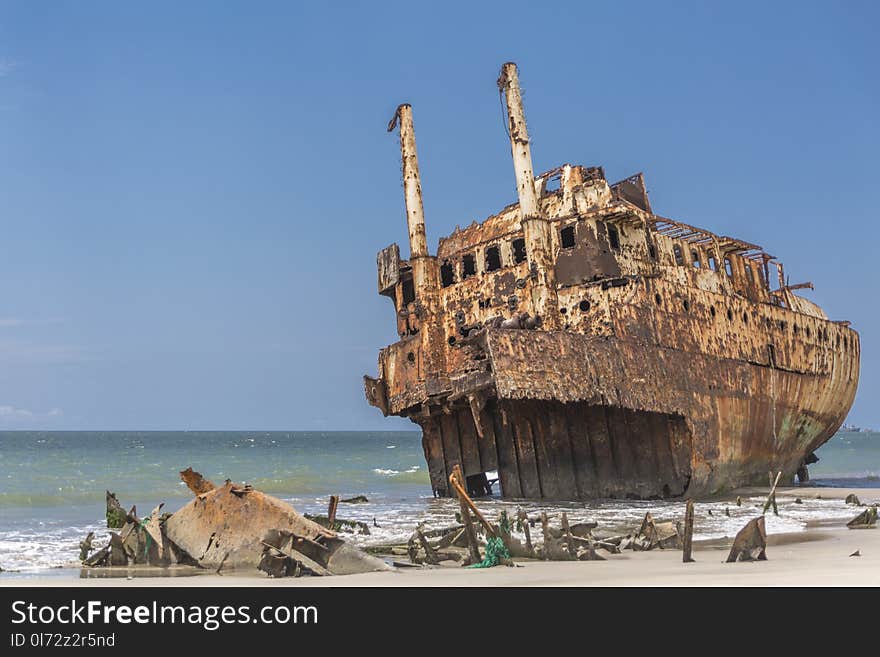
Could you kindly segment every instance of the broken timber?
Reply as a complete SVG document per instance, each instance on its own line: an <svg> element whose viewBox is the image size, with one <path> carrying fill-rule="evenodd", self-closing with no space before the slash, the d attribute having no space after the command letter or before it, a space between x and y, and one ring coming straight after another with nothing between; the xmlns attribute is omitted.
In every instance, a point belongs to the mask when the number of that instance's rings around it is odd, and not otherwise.
<svg viewBox="0 0 880 657"><path fill-rule="evenodd" d="M852 404L859 378L860 336L845 322L834 321L786 282L782 264L757 245L658 215L651 206L642 173L610 184L602 167L566 164L535 176L517 66L506 62L497 81L504 103L518 199L494 215L444 236L433 254L428 251L412 106L400 105L388 129L398 127L409 245L408 260L394 243L377 256L378 292L392 301L399 340L380 351L377 377L364 376L366 399L384 414L407 417L420 426L434 495L453 496L448 476L459 465L466 490L487 490L486 472L497 471L502 497L583 500L601 497L692 497L761 482L767 470L782 471L782 483L805 471L813 452L837 431Z"/></svg>

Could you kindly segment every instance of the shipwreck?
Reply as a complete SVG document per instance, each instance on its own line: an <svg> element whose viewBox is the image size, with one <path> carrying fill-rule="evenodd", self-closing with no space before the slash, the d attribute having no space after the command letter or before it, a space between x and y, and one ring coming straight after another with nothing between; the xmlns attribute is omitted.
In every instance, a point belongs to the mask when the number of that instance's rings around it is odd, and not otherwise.
<svg viewBox="0 0 880 657"><path fill-rule="evenodd" d="M403 261L396 243L378 253L378 292L393 301L399 340L380 351L377 377L364 376L367 400L386 415L406 416L422 428L424 452L435 496L451 496L449 476L459 464L471 493L490 492L486 473L497 471L502 497L584 500L602 497L646 498L702 495L767 481L768 471L783 472L783 481L804 478L811 454L841 426L853 401L859 377L860 338L847 321L831 321L817 305L795 293L812 283L789 284L780 261L756 245L661 216L653 212L641 172L610 185L601 167L566 164L534 176L516 65L504 64L497 84L504 98L519 202L440 240L435 256L428 253L411 106L400 105L388 129L399 126L410 257Z"/></svg>

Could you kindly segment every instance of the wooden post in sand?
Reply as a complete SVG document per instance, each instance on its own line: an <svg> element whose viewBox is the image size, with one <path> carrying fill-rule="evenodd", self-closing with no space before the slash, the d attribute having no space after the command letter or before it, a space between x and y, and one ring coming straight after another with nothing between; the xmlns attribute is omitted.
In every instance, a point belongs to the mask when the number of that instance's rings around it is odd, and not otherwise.
<svg viewBox="0 0 880 657"><path fill-rule="evenodd" d="M450 476L450 482L459 499L460 505L460 512L466 535L471 563L479 563L482 559L480 555L476 532L473 520L470 513L467 496L463 489L462 484L463 479L460 467L457 463L453 468L453 472Z"/></svg>
<svg viewBox="0 0 880 657"><path fill-rule="evenodd" d="M771 482L771 489L762 511L762 515L764 515L772 504L774 515L778 516L778 512L775 495L776 488L783 472L779 471L776 476L774 482L772 472L769 475Z"/></svg>
<svg viewBox="0 0 880 657"><path fill-rule="evenodd" d="M518 520L522 525L525 537L526 546L530 554L534 556L534 549L531 541L529 519L525 511L519 508L518 515Z"/></svg>
<svg viewBox="0 0 880 657"><path fill-rule="evenodd" d="M683 551L683 563L689 563L694 562L692 555L692 544L694 521L694 503L692 499L687 499L686 510L684 524Z"/></svg>
<svg viewBox="0 0 880 657"><path fill-rule="evenodd" d="M328 509L328 526L332 529L334 524L339 500L339 496L335 495L331 495L330 497Z"/></svg>

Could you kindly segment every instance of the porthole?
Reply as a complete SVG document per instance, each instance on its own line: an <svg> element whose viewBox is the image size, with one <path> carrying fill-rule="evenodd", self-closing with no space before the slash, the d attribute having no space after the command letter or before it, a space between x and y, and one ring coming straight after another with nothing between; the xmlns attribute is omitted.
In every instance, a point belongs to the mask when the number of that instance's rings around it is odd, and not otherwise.
<svg viewBox="0 0 880 657"><path fill-rule="evenodd" d="M586 300L582 300L579 304L579 308L581 312L585 312L589 311L590 307L590 302Z"/></svg>

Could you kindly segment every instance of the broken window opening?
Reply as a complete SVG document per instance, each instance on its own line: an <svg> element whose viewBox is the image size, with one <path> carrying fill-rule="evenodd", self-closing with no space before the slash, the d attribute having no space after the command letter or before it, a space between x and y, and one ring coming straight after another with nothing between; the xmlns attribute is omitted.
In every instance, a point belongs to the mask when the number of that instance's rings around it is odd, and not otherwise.
<svg viewBox="0 0 880 657"><path fill-rule="evenodd" d="M682 266L684 262L681 248L677 243L673 248L674 257L676 265Z"/></svg>
<svg viewBox="0 0 880 657"><path fill-rule="evenodd" d="M513 260L515 264L518 264L526 261L527 257L525 244L525 240L523 238L519 238L512 241Z"/></svg>
<svg viewBox="0 0 880 657"><path fill-rule="evenodd" d="M692 263L695 268L701 268L701 261L699 252L696 250L692 250L691 255Z"/></svg>
<svg viewBox="0 0 880 657"><path fill-rule="evenodd" d="M744 311L742 314L742 320L744 324L747 324L748 322L748 316L747 312Z"/></svg>
<svg viewBox="0 0 880 657"><path fill-rule="evenodd" d="M648 243L648 253L651 260L655 260L657 259L657 255L656 248L653 243Z"/></svg>
<svg viewBox="0 0 880 657"><path fill-rule="evenodd" d="M493 246L486 249L485 255L486 261L486 271L489 272L499 270L502 266L499 246Z"/></svg>
<svg viewBox="0 0 880 657"><path fill-rule="evenodd" d="M620 250L620 234L617 227L611 224L607 224L607 230L610 247L614 250Z"/></svg>
<svg viewBox="0 0 880 657"><path fill-rule="evenodd" d="M733 311L730 309L728 309L726 314L729 321L733 322Z"/></svg>
<svg viewBox="0 0 880 657"><path fill-rule="evenodd" d="M684 298L683 303L683 307L686 312L689 312L690 310L690 304L688 300Z"/></svg>
<svg viewBox="0 0 880 657"><path fill-rule="evenodd" d="M754 273L752 268L750 264L749 263L745 263L745 267L744 265L746 275L749 282L752 283L754 282Z"/></svg>
<svg viewBox="0 0 880 657"><path fill-rule="evenodd" d="M402 283L402 300L404 305L407 305L415 301L416 297L414 283L412 278L405 278Z"/></svg>
<svg viewBox="0 0 880 657"><path fill-rule="evenodd" d="M708 263L711 270L713 271L717 271L717 263L716 259L714 255L710 255L708 259Z"/></svg>
<svg viewBox="0 0 880 657"><path fill-rule="evenodd" d="M724 266L726 275L730 278L734 278L733 277L732 263L729 257L724 257Z"/></svg>
<svg viewBox="0 0 880 657"><path fill-rule="evenodd" d="M561 229L560 234L561 245L563 249L573 248L576 244L575 239L575 226L568 226Z"/></svg>
<svg viewBox="0 0 880 657"><path fill-rule="evenodd" d="M561 188L561 174L557 174L550 177L545 181L543 190L545 194L553 193L559 191Z"/></svg>
<svg viewBox="0 0 880 657"><path fill-rule="evenodd" d="M441 281L441 286L445 288L450 286L455 283L454 269L453 265L448 260L444 260L440 267Z"/></svg>
<svg viewBox="0 0 880 657"><path fill-rule="evenodd" d="M654 297L656 305L661 307L662 303L662 298L660 294L656 293Z"/></svg>
<svg viewBox="0 0 880 657"><path fill-rule="evenodd" d="M710 305L710 313L713 318L716 316L716 310L713 304L711 307Z"/></svg>
<svg viewBox="0 0 880 657"><path fill-rule="evenodd" d="M462 259L463 266L462 279L466 279L476 274L476 265L475 256L472 254L465 254Z"/></svg>

